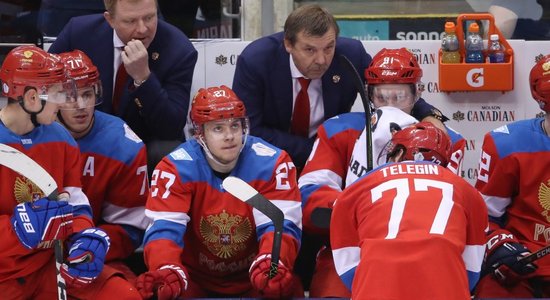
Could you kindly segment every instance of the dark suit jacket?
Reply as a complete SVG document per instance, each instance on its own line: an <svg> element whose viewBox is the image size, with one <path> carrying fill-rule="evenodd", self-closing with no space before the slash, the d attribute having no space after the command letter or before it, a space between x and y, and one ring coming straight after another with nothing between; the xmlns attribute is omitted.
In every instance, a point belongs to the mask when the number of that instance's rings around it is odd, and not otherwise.
<svg viewBox="0 0 550 300"><path fill-rule="evenodd" d="M262 138L274 145L287 151L297 166L303 166L311 150L314 140L289 134L293 105L292 79L290 68L289 55L284 48L282 32L255 40L249 44L238 57L232 88L245 104L251 127L251 134ZM340 56L345 55L353 64L360 74L360 78L364 81L363 73L370 63L371 57L366 52L360 41L341 37L337 39L334 58L331 65L322 78L322 89L324 108L324 120L328 119L339 114L349 112L357 96L357 90L353 83L353 74L340 63Z"/></svg>
<svg viewBox="0 0 550 300"><path fill-rule="evenodd" d="M53 53L58 53L80 49L90 57L99 70L103 88L103 103L99 105L98 109L107 113L118 115L146 142L153 140L166 140L183 139L183 130L190 101L190 92L194 68L197 60L197 52L187 37L177 28L159 19L156 35L148 49L151 74L147 81L138 88L134 88L132 78L128 77L127 88L123 93L118 114L113 113L112 108L114 51L113 40L113 30L101 14L94 14L71 19L48 50Z"/></svg>

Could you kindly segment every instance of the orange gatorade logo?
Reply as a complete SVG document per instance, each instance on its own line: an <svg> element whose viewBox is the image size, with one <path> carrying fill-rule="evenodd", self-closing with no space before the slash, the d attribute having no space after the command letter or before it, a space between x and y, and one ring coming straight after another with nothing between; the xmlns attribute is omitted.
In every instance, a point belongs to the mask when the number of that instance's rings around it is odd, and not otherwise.
<svg viewBox="0 0 550 300"><path fill-rule="evenodd" d="M466 80L468 84L472 87L482 87L484 84L484 76L483 78L484 69L482 68L474 68L470 70L469 70L467 74L466 75Z"/></svg>

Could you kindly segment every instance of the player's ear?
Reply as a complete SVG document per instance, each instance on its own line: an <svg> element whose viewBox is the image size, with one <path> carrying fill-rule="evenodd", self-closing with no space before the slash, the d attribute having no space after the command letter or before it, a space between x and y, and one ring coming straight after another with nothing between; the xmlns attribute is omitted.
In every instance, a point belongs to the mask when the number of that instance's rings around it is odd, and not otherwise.
<svg viewBox="0 0 550 300"><path fill-rule="evenodd" d="M30 88L26 90L23 96L24 101L27 103L28 103L29 107L33 107L39 100L38 94L35 88Z"/></svg>

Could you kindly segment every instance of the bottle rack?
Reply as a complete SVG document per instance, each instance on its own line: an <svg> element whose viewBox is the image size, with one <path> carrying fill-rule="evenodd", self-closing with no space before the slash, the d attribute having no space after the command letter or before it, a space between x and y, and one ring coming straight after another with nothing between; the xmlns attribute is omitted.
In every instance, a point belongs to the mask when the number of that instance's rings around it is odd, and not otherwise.
<svg viewBox="0 0 550 300"><path fill-rule="evenodd" d="M513 89L513 77L514 53L512 48L495 25L493 15L484 13L486 14L462 14L457 17L456 32L459 44L459 51L461 55L461 63L442 63L442 49L439 50L439 86L440 90L446 92L469 91L509 91ZM498 34L500 43L505 49L505 61L502 63L489 63L487 59L485 63L465 63L465 42L463 26L467 20L487 20L489 24L488 37L492 34ZM485 57L487 57L487 48L483 52Z"/></svg>

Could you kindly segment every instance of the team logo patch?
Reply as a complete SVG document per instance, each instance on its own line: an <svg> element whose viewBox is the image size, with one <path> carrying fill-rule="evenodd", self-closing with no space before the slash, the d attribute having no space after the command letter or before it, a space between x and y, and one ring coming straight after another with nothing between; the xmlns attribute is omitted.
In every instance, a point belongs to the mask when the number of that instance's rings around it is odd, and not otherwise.
<svg viewBox="0 0 550 300"><path fill-rule="evenodd" d="M543 182L540 184L538 194L538 198L539 202L544 209L545 210L541 213L546 219L549 223L550 221L550 217L549 213L550 207L550 180L548 180L546 184Z"/></svg>
<svg viewBox="0 0 550 300"><path fill-rule="evenodd" d="M14 187L14 192L15 200L19 203L34 201L44 197L44 194L40 188L35 184L31 181L25 177L16 177Z"/></svg>
<svg viewBox="0 0 550 300"><path fill-rule="evenodd" d="M123 125L123 126L125 134L125 137L137 143L141 143L142 141L139 137L139 136L135 134L133 130L126 124Z"/></svg>
<svg viewBox="0 0 550 300"><path fill-rule="evenodd" d="M500 127L499 127L493 130L493 132L498 133L502 133L509 134L509 131L507 126L505 125Z"/></svg>
<svg viewBox="0 0 550 300"><path fill-rule="evenodd" d="M200 219L200 233L204 244L211 253L219 258L226 259L231 257L247 248L249 238L252 236L252 226L249 218L243 217L239 215L232 215L223 210L222 212L216 215L209 215Z"/></svg>
<svg viewBox="0 0 550 300"><path fill-rule="evenodd" d="M276 154L276 150L262 143L254 143L251 147L255 152L257 155L262 156L267 156L271 157L275 155Z"/></svg>
<svg viewBox="0 0 550 300"><path fill-rule="evenodd" d="M192 158L184 149L180 148L170 153L170 156L175 160L186 160L190 161L194 160Z"/></svg>

